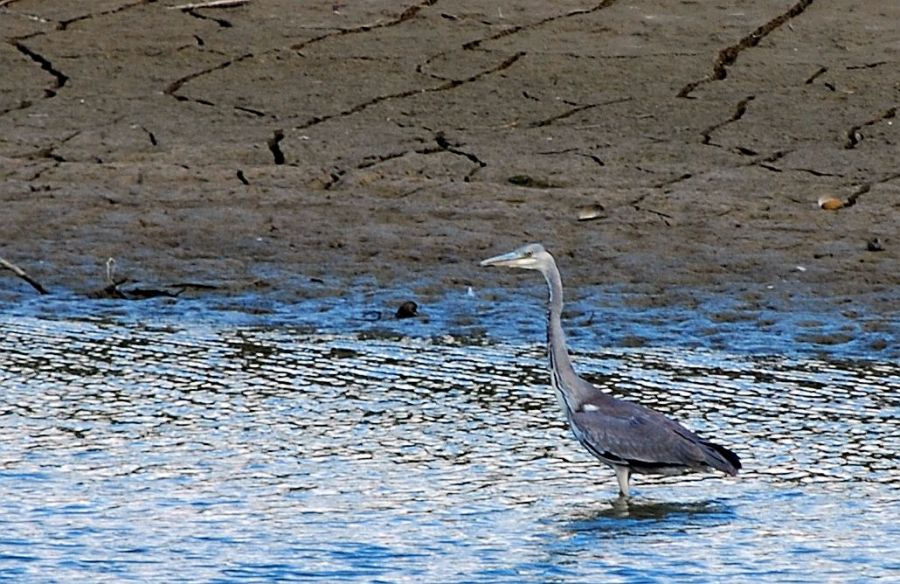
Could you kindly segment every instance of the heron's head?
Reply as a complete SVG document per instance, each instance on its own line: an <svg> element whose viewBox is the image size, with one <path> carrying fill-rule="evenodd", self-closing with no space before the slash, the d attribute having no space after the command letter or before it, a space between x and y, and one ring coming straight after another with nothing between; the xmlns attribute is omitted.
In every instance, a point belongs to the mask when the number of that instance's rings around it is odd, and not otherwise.
<svg viewBox="0 0 900 584"><path fill-rule="evenodd" d="M510 267L539 270L543 271L545 268L553 263L553 258L544 248L541 244L533 243L521 247L511 252L486 259L479 263L483 266L497 266Z"/></svg>

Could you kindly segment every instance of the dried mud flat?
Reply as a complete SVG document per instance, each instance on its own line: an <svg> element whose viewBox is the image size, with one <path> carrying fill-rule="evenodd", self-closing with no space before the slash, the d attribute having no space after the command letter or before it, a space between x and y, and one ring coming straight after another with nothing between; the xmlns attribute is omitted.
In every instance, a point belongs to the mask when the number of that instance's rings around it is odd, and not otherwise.
<svg viewBox="0 0 900 584"><path fill-rule="evenodd" d="M0 200L4 209L0 256L19 264L48 287L86 292L102 287L105 259L115 257L123 273L147 283L204 282L229 292L258 290L290 299L341 293L350 286L390 288L429 301L449 290L522 285L512 274L478 269L476 260L530 241L542 241L560 258L569 288L596 286L627 292L637 304L690 306L700 296L730 295L748 310L775 303L789 311L795 298L828 311L874 315L885 345L894 337L900 293L900 155L897 112L900 95L900 3L802 0L745 2L535 1L304 2L254 0L232 8L176 9L177 2L98 0L90 3L8 0L0 3ZM0 272L4 303L33 292L10 272ZM835 212L820 209L816 201L833 195L846 205Z"/></svg>

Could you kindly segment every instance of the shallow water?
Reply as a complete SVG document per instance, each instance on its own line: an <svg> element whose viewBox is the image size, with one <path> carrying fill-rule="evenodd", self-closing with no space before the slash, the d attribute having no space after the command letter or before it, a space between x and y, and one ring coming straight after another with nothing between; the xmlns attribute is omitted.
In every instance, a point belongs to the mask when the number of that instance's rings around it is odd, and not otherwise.
<svg viewBox="0 0 900 584"><path fill-rule="evenodd" d="M570 436L549 390L543 348L456 338L420 339L328 334L283 326L257 328L231 323L170 321L151 326L115 320L50 319L18 315L0 318L0 581L248 581L285 580L550 582L647 581L856 581L897 578L900 571L895 542L900 541L900 365L887 362L758 357L705 350L628 349L575 355L578 370L611 392L653 406L737 451L746 468L737 479L705 474L663 478L636 477L632 502L618 502L613 472L593 461Z"/></svg>

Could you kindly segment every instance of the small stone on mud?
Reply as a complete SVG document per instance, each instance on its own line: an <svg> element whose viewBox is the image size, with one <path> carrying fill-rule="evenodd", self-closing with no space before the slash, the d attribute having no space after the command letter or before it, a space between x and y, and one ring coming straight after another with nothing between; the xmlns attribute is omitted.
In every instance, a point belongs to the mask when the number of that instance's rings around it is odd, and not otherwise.
<svg viewBox="0 0 900 584"><path fill-rule="evenodd" d="M578 221L587 221L604 217L604 207L598 203L587 205L578 208Z"/></svg>
<svg viewBox="0 0 900 584"><path fill-rule="evenodd" d="M867 240L867 250L871 252L875 252L884 251L884 247L881 241L878 237Z"/></svg>
<svg viewBox="0 0 900 584"><path fill-rule="evenodd" d="M403 302L397 310L395 316L399 319L416 317L418 305L413 301L407 301Z"/></svg>
<svg viewBox="0 0 900 584"><path fill-rule="evenodd" d="M544 180L526 175L515 175L508 178L508 182L514 185L529 188L551 188L553 185Z"/></svg>
<svg viewBox="0 0 900 584"><path fill-rule="evenodd" d="M818 200L818 205L821 209L826 210L837 210L844 207L846 203L840 199L835 197L820 197Z"/></svg>

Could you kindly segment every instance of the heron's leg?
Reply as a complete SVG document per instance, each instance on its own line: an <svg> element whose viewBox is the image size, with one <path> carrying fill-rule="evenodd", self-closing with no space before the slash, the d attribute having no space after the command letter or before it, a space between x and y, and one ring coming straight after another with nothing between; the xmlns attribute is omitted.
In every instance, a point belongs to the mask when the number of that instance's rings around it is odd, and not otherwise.
<svg viewBox="0 0 900 584"><path fill-rule="evenodd" d="M629 484L631 471L629 467L625 466L614 466L614 468L620 491L620 496L625 498L629 497Z"/></svg>

